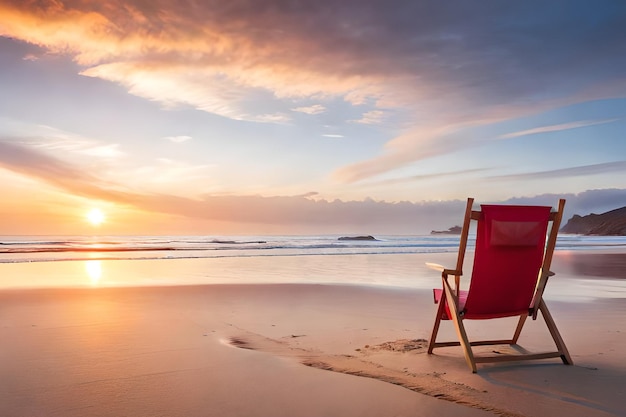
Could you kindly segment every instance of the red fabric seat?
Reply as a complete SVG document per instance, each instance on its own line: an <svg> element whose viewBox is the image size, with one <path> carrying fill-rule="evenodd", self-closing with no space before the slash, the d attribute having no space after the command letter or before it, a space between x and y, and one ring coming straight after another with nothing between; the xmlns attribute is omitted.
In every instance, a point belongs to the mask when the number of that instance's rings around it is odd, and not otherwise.
<svg viewBox="0 0 626 417"><path fill-rule="evenodd" d="M478 222L475 254L469 290L466 302L462 311L465 319L480 319L515 316L528 311L532 301L543 259L548 224L551 208L542 206L505 206L483 205L481 209L482 215Z"/></svg>

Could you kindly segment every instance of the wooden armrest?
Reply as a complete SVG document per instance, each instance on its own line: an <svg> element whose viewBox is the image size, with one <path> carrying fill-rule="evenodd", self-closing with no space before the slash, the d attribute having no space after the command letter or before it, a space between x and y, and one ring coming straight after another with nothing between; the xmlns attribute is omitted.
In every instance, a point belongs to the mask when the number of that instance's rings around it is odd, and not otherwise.
<svg viewBox="0 0 626 417"><path fill-rule="evenodd" d="M439 264L426 262L426 266L434 270L441 272L446 275L455 275L459 276L462 275L462 271L455 270L451 269L448 269L443 266Z"/></svg>
<svg viewBox="0 0 626 417"><path fill-rule="evenodd" d="M445 270L445 267L439 264L426 262L427 263L425 263L428 268L442 272Z"/></svg>

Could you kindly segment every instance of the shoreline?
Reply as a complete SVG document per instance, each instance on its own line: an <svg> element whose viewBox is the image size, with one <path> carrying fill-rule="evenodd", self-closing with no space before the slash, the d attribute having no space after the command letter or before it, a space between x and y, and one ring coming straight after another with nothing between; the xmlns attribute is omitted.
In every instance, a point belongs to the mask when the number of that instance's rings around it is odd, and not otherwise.
<svg viewBox="0 0 626 417"><path fill-rule="evenodd" d="M182 285L307 283L328 284L334 283L430 289L434 281L438 282L438 274L424 265L427 261L449 266L456 262L456 253L448 252L431 253L411 253L287 255L210 258L133 259L100 259L62 260L35 262L0 263L0 291L11 288L129 287L172 286ZM556 279L626 279L626 248L622 249L584 250L561 250L555 252L552 269L556 274ZM465 271L471 271L472 252L468 251L464 266ZM344 269L350 272L344 277L341 273Z"/></svg>

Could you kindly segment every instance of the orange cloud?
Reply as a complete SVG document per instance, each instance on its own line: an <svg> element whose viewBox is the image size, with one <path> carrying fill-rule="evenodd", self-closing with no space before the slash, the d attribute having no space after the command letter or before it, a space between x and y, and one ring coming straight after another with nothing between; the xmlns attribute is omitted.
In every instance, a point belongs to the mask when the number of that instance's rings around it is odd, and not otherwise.
<svg viewBox="0 0 626 417"><path fill-rule="evenodd" d="M286 15L272 14L260 17L245 10L254 22L243 23L235 12L212 4L192 10L179 6L177 2L155 2L154 6L141 8L139 4L111 0L96 7L82 2L42 1L0 5L0 13L4 16L1 34L41 46L54 53L69 53L84 68L83 75L101 78L126 86L131 93L170 106L184 104L209 112L239 120L270 121L286 121L285 116L261 114L241 104L248 95L258 89L271 92L277 98L344 95L374 80L350 73L339 74L328 64L344 59L340 54L326 52L318 45L295 33L284 37L284 29L270 29L276 19L283 20L277 26L288 23Z"/></svg>

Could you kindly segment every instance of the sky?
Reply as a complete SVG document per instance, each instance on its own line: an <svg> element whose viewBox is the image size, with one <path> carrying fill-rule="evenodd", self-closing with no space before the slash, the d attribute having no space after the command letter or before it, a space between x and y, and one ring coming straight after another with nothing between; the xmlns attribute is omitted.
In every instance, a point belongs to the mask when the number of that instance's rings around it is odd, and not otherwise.
<svg viewBox="0 0 626 417"><path fill-rule="evenodd" d="M449 228L461 221L467 196L481 203L557 204L558 198L567 198L566 216L602 212L626 206L626 3L620 0L530 0L516 3L491 0L315 0L0 0L0 235L44 234L417 234ZM86 222L86 214L95 207L102 211L107 219L97 227Z"/></svg>

